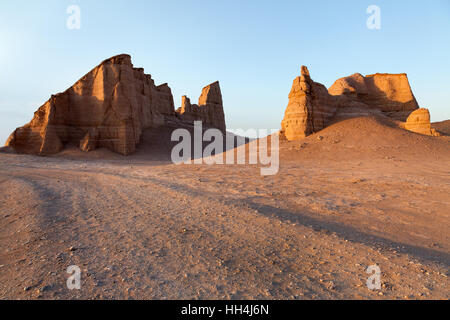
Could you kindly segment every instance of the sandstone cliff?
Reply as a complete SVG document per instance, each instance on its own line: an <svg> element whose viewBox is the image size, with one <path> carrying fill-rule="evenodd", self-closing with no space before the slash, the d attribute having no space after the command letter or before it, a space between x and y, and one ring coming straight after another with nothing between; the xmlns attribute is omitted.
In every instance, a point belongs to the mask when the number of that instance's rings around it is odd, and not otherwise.
<svg viewBox="0 0 450 320"><path fill-rule="evenodd" d="M408 130L427 135L437 135L431 128L428 110L424 109L418 110L419 106L413 94L406 74L373 74L365 77L358 73L338 80L327 90L323 85L312 80L306 67L302 66L301 71L301 76L295 79L289 96L289 101L282 124L282 133L287 140L298 140L321 130L334 121L347 117L378 115L397 120L400 126Z"/></svg>
<svg viewBox="0 0 450 320"><path fill-rule="evenodd" d="M184 95L182 98L182 106L176 111L179 115L182 121L189 122L198 121L198 120L202 121L205 127L211 127L219 129L225 133L226 128L222 97L219 82L216 82L203 88L202 93L197 104L191 104L190 99Z"/></svg>
<svg viewBox="0 0 450 320"><path fill-rule="evenodd" d="M59 152L67 143L78 144L83 151L88 151L103 147L124 155L130 154L134 152L144 129L162 126L168 121L177 119L171 90L167 84L156 86L150 75L144 73L144 69L133 67L130 56L123 54L111 58L104 61L64 92L53 96L36 112L31 122L13 132L5 144L19 152L37 154L53 154ZM214 94L206 94L207 105L211 106L206 114L201 114L198 120L205 120L212 125L216 123L220 124L220 129L225 130L225 123L213 120L223 118L223 112L219 84L213 88Z"/></svg>
<svg viewBox="0 0 450 320"><path fill-rule="evenodd" d="M377 74L365 76L365 77L358 73L351 76L339 79L329 88L329 93L336 96L342 95L354 101L365 104L367 108L378 109L394 119L398 120L405 121L411 112L419 108L418 104L411 89L408 78L406 74Z"/></svg>
<svg viewBox="0 0 450 320"><path fill-rule="evenodd" d="M314 82L311 78L307 67L301 66L301 76L296 78L293 83L291 91L289 95L289 101L282 124L282 131L285 137L289 140L297 140L305 137L324 128L336 110L337 104L337 99L329 94L325 86L319 83Z"/></svg>

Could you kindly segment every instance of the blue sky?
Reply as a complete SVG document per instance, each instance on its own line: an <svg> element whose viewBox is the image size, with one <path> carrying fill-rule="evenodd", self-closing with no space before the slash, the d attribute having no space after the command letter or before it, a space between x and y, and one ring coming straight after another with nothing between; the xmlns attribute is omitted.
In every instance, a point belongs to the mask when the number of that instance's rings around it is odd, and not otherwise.
<svg viewBox="0 0 450 320"><path fill-rule="evenodd" d="M197 100L204 85L220 80L228 128L279 128L287 103L292 81L299 73L301 65L307 65L314 80L329 86L338 78L355 73L370 74L378 72L407 73L415 95L420 105L430 109L433 122L450 118L450 0L410 1L349 0L335 1L287 1L239 0L218 1L189 0L179 1L59 0L21 1L3 0L0 5L0 144L4 142L13 130L31 120L33 113L53 94L63 91L103 60L119 53L132 54L134 66L142 67L153 76L157 84L168 82L174 95L176 107L180 105L181 96L187 94L193 102ZM367 7L373 4L381 8L381 30L370 30L366 27ZM78 5L81 10L81 30L69 30L66 26L68 15L66 11L69 5Z"/></svg>

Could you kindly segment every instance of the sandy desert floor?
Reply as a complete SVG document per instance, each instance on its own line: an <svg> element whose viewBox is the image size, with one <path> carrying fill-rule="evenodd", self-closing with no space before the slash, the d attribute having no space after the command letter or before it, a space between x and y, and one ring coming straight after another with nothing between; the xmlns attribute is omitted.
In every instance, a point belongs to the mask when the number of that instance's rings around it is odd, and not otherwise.
<svg viewBox="0 0 450 320"><path fill-rule="evenodd" d="M450 299L450 283L448 279L450 260L450 136L429 137L407 132L373 118L357 118L339 122L299 142L281 142L279 175L263 177L255 165L175 165L165 160L146 156L146 150L127 158L101 150L86 155L70 149L57 156L47 157L0 153L0 299L419 299ZM77 264L82 270L82 289L71 291L66 288L66 267ZM366 268L375 264L381 268L382 290L368 290Z"/></svg>

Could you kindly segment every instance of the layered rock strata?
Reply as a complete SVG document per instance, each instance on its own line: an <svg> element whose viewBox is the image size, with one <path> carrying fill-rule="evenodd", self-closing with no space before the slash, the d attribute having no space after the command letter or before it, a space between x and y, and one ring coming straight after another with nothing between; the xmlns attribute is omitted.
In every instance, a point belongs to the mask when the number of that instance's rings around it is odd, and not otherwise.
<svg viewBox="0 0 450 320"><path fill-rule="evenodd" d="M397 121L404 129L427 135L437 135L435 131L431 130L430 124L429 113L427 109L420 109L412 91L406 74L373 74L365 77L358 73L338 80L327 90L323 85L312 80L307 67L301 66L301 76L295 79L289 95L289 101L282 124L282 134L288 140L299 140L324 128L332 122L348 117L375 115L385 116Z"/></svg>
<svg viewBox="0 0 450 320"><path fill-rule="evenodd" d="M124 155L128 155L134 152L144 129L164 126L167 121L177 120L171 88L166 84L157 86L151 76L145 73L143 68L134 68L129 55L122 54L106 60L83 77L71 87L62 93L52 96L35 114L31 122L13 132L7 141L7 145L19 152L44 155L57 153L63 149L66 144L70 143L78 145L82 151L89 151L103 147ZM199 113L197 120L205 121L210 125L218 125L219 129L225 130L225 126L220 88L217 83L207 90L203 99L208 107L206 112Z"/></svg>
<svg viewBox="0 0 450 320"><path fill-rule="evenodd" d="M329 94L325 86L319 83L314 82L311 78L307 67L301 66L301 76L296 78L293 83L289 96L289 101L282 124L282 131L285 137L289 140L296 140L301 139L313 133L321 130L325 127L335 111L338 104L337 99Z"/></svg>
<svg viewBox="0 0 450 320"><path fill-rule="evenodd" d="M396 120L405 121L411 112L419 108L418 104L411 89L408 78L406 74L382 74L378 73L373 75L363 76L358 73L351 76L338 79L329 89L329 93L336 96L344 96L350 100L364 104L368 109L377 109Z"/></svg>
<svg viewBox="0 0 450 320"><path fill-rule="evenodd" d="M219 129L225 133L226 128L222 97L219 82L215 82L203 88L202 93L197 104L191 104L190 99L186 96L182 96L182 106L176 111L181 119L181 120L187 122L202 121L205 127L211 127Z"/></svg>

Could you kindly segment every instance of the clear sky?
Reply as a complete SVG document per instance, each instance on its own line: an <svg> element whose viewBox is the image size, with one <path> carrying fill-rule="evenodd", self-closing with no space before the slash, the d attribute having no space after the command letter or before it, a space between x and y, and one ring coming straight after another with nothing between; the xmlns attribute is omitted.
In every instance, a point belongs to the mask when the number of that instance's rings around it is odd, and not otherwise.
<svg viewBox="0 0 450 320"><path fill-rule="evenodd" d="M420 105L430 109L433 121L450 119L450 0L410 1L351 0L331 1L195 0L165 1L111 0L1 0L0 8L0 144L4 143L8 135L17 127L30 121L34 111L54 94L65 90L104 59L120 53L131 54L135 67L144 67L158 84L168 82L174 95L176 107L180 106L181 96L185 94L196 102L204 85L220 80L228 128L279 128L287 103L292 81L300 72L300 65L307 65L313 79L329 87L336 79L355 73L370 74L378 72L407 73L414 93ZM67 29L67 7L77 4L81 10L81 29L73 30ZM366 11L369 5L377 5L381 10L381 30L369 30L365 24L370 15Z"/></svg>

